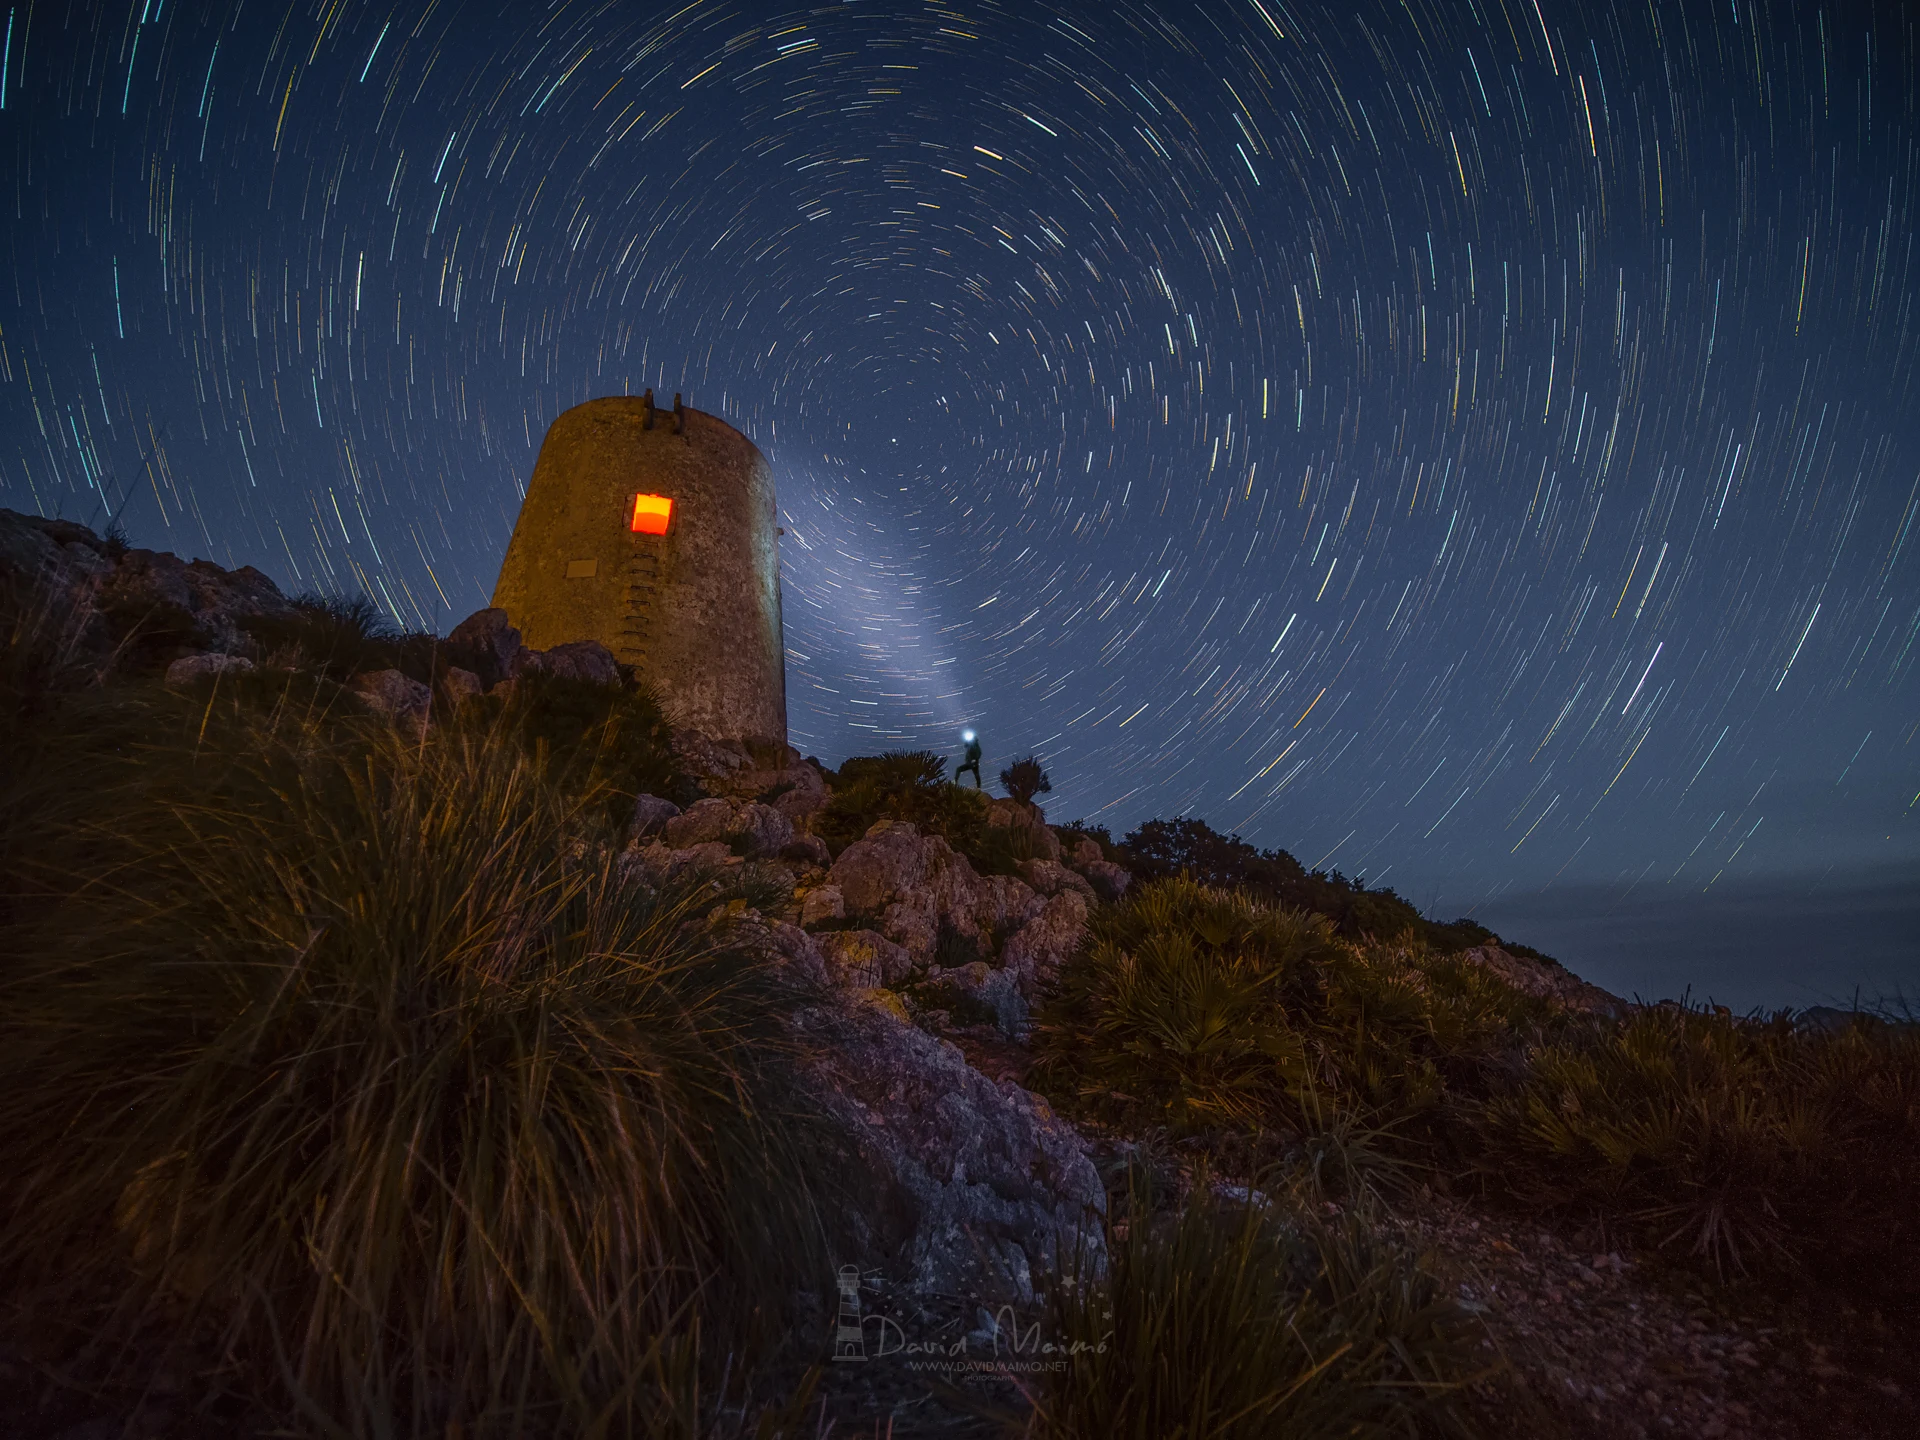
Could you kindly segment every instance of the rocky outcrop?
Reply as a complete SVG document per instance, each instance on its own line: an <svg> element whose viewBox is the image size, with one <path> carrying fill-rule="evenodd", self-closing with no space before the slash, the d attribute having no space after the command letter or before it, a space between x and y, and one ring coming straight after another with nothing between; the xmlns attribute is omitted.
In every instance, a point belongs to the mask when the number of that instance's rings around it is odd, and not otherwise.
<svg viewBox="0 0 1920 1440"><path fill-rule="evenodd" d="M206 560L183 561L171 553L119 547L77 523L0 509L0 581L41 592L79 649L104 662L134 627L166 635L177 659L180 651L237 654L251 647L242 623L248 619L291 616L295 607L270 578L251 566L229 571Z"/></svg>
<svg viewBox="0 0 1920 1440"><path fill-rule="evenodd" d="M619 666L610 650L597 641L581 641L558 645L546 651L535 651L523 647L515 652L508 666L508 678L516 680L530 673L607 686L616 686L622 683Z"/></svg>
<svg viewBox="0 0 1920 1440"><path fill-rule="evenodd" d="M1037 805L1006 798L996 798L989 801L988 826L1020 831L1036 858L1058 862L1062 857L1062 847L1056 834L1045 822L1044 811Z"/></svg>
<svg viewBox="0 0 1920 1440"><path fill-rule="evenodd" d="M648 794L637 795L630 830L630 842L635 843L662 832L668 822L682 813L681 807L664 798Z"/></svg>
<svg viewBox="0 0 1920 1440"><path fill-rule="evenodd" d="M1046 901L1039 914L1008 938L1001 955L1003 966L1019 978L1022 992L1031 998L1052 981L1061 966L1085 940L1088 909L1086 898L1073 890L1064 890Z"/></svg>
<svg viewBox="0 0 1920 1440"><path fill-rule="evenodd" d="M680 848L717 841L743 856L764 857L777 855L795 839L792 823L771 806L751 802L745 804L716 797L700 800L680 814L666 820L662 828L662 838L669 847Z"/></svg>
<svg viewBox="0 0 1920 1440"><path fill-rule="evenodd" d="M1624 1016L1629 1008L1624 1000L1574 975L1556 962L1517 955L1494 943L1464 951L1459 958L1488 970L1509 985L1525 994L1550 1001L1575 1011L1601 1015Z"/></svg>
<svg viewBox="0 0 1920 1440"><path fill-rule="evenodd" d="M914 1289L987 1301L1033 1299L1034 1285L1078 1250L1096 1267L1104 1263L1105 1191L1082 1137L1040 1098L1011 1081L995 1082L971 1066L959 1048L912 1025L899 995L882 985L904 973L905 952L876 931L849 930L813 935L734 903L708 916L718 938L762 955L812 997L795 1012L790 1026L811 1058L812 1094L850 1142L865 1178L860 1224L867 1250L858 1263L891 1271ZM957 1002L970 989L989 1006L1006 991L989 966L977 965L961 976L942 975Z"/></svg>
<svg viewBox="0 0 1920 1440"><path fill-rule="evenodd" d="M802 1013L795 1026L818 1049L821 1101L851 1137L873 1181L876 1201L870 1235L876 1261L902 1272L914 1288L942 1294L1031 1301L1036 1280L1055 1273L1078 1251L1096 1267L1104 1260L1105 1191L1080 1135L1039 1097L1008 1081L997 1084L970 1066L958 1046L913 1027L890 1005L836 1003Z"/></svg>

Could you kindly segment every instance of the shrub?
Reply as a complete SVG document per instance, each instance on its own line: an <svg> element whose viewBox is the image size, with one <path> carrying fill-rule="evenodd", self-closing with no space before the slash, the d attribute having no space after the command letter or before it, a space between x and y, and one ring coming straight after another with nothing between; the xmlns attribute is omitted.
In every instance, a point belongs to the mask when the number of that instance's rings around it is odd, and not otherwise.
<svg viewBox="0 0 1920 1440"><path fill-rule="evenodd" d="M1222 1207L1201 1178L1194 1199L1170 1216L1134 1215L1113 1243L1107 1275L1054 1291L1048 1339L1071 1352L1060 1367L1043 1373L1029 1433L1059 1440L1148 1440L1185 1435L1218 1440L1467 1434L1458 1398L1471 1375L1457 1314L1414 1258L1354 1215L1332 1224L1262 1205Z"/></svg>
<svg viewBox="0 0 1920 1440"><path fill-rule="evenodd" d="M777 976L708 939L690 898L636 892L591 844L593 795L562 792L507 732L433 731L422 744L370 723L331 728L302 713L152 698L141 751L101 765L93 820L65 834L77 873L59 903L12 927L0 1025L1 1262L10 1272L123 1291L120 1334L163 1306L173 1325L210 1334L273 1410L337 1435L686 1433L725 1356L749 1354L797 1286L821 1267L816 1132L798 1115Z"/></svg>
<svg viewBox="0 0 1920 1440"><path fill-rule="evenodd" d="M1802 1268L1817 1262L1829 1277L1913 1289L1920 1253L1920 1031L1863 1017L1828 1033L1797 1030L1785 1016L1749 1021L1697 1008L1661 1006L1560 1036L1534 1049L1524 1073L1489 1101L1474 1126L1482 1166L1500 1187L1529 1205L1609 1222L1721 1272Z"/></svg>
<svg viewBox="0 0 1920 1440"><path fill-rule="evenodd" d="M1429 920L1391 888L1368 890L1362 878L1348 880L1337 872L1309 872L1288 852L1278 849L1261 851L1234 835L1221 835L1200 819L1149 820L1125 837L1118 858L1142 880L1184 874L1210 887L1242 889L1267 902L1296 907L1326 916L1342 936L1358 940L1389 940L1409 935L1432 950L1447 952L1500 941L1495 933L1466 918L1445 924ZM1506 947L1552 964L1550 958L1525 947Z"/></svg>
<svg viewBox="0 0 1920 1440"><path fill-rule="evenodd" d="M550 767L552 782L571 792L603 794L612 822L624 827L637 794L656 794L686 806L699 797L698 787L680 768L672 748L670 727L653 691L642 685L608 686L570 678L535 673L518 678L505 697L491 695L464 703L458 717L460 725L484 731L498 725L531 756L539 757Z"/></svg>
<svg viewBox="0 0 1920 1440"><path fill-rule="evenodd" d="M922 833L939 835L963 853L978 847L986 829L987 801L978 791L946 782L944 757L925 751L894 751L878 757L857 757L847 760L833 778L834 794L828 806L816 817L813 829L836 854L861 836L880 818L914 824Z"/></svg>
<svg viewBox="0 0 1920 1440"><path fill-rule="evenodd" d="M1001 770L999 778L1009 797L1024 805L1033 804L1035 795L1052 792L1050 780L1037 757L1030 755Z"/></svg>
<svg viewBox="0 0 1920 1440"><path fill-rule="evenodd" d="M1040 1011L1038 1075L1097 1110L1151 1120L1185 1132L1263 1131L1298 1134L1315 1128L1322 1107L1351 1112L1375 1126L1421 1125L1403 1139L1438 1140L1437 1110L1448 1093L1480 1094L1526 1033L1552 1022L1551 1008L1511 989L1480 967L1381 945L1363 949L1336 940L1325 918L1265 904L1249 895L1174 879L1149 882L1119 904L1093 912L1089 947L1063 969L1056 995Z"/></svg>
<svg viewBox="0 0 1920 1440"><path fill-rule="evenodd" d="M291 616L259 616L243 619L242 626L270 657L314 671L340 684L362 671L394 668L399 637L370 597L360 596L305 596L295 599ZM425 681L427 677L416 675L409 677Z"/></svg>

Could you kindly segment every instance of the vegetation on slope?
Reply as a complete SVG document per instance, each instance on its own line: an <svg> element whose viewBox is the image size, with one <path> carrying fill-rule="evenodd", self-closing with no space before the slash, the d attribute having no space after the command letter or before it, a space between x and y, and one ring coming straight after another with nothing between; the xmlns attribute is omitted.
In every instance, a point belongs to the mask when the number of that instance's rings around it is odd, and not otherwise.
<svg viewBox="0 0 1920 1440"><path fill-rule="evenodd" d="M1040 1015L1037 1074L1057 1098L1131 1129L1155 1126L1226 1155L1309 1155L1342 1128L1450 1183L1477 1182L1531 1207L1601 1224L1716 1272L1820 1273L1869 1289L1912 1289L1920 1255L1920 1031L1863 1016L1836 1030L1806 1030L1785 1016L1745 1019L1673 1005L1636 1010L1622 1019L1568 1014L1517 992L1474 963L1412 947L1341 942L1324 919L1181 878L1152 882L1094 917L1092 938Z"/></svg>
<svg viewBox="0 0 1920 1440"><path fill-rule="evenodd" d="M24 764L7 789L0 1011L0 1264L18 1280L119 1297L102 1337L128 1339L159 1314L227 1358L226 1384L272 1411L329 1434L696 1434L711 1422L717 1377L780 1337L795 1293L824 1273L829 1140L809 1118L781 1018L795 1003L774 970L712 942L700 918L716 897L637 891L610 858L608 725L562 756L531 715L479 706L422 737L347 711L324 677L229 675L184 698L146 682L23 699L40 666L9 666L4 740Z"/></svg>

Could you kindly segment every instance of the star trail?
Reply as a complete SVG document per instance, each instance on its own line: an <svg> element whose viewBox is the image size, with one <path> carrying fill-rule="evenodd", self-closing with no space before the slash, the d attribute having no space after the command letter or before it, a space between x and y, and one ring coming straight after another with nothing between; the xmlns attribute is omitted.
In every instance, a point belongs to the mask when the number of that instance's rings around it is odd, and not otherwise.
<svg viewBox="0 0 1920 1440"><path fill-rule="evenodd" d="M738 424L772 460L780 491L793 743L830 761L901 745L956 751L962 723L979 726L991 769L1038 749L1055 781L1051 813L1123 828L1185 813L1453 912L1560 885L1666 895L1920 868L1920 254L1920 17L1903 5L1213 0L1201 3L417 4L30 1L7 5L0 106L12 217L0 307L0 504L126 529L134 543L260 566L290 590L366 592L403 625L443 630L485 603L545 426L572 403L652 387Z"/></svg>

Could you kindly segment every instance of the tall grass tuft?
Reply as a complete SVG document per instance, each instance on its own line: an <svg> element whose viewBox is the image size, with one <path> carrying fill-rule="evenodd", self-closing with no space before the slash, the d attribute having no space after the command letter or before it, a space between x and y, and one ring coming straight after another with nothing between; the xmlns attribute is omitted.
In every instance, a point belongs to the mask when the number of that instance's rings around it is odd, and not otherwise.
<svg viewBox="0 0 1920 1440"><path fill-rule="evenodd" d="M1047 1336L1065 1357L1035 1385L1031 1434L1057 1440L1244 1440L1468 1434L1458 1402L1471 1364L1456 1312L1410 1254L1353 1216L1327 1222L1271 1204L1221 1205L1202 1180L1190 1201L1170 1215L1137 1217L1113 1243L1106 1275L1055 1291Z"/></svg>
<svg viewBox="0 0 1920 1440"><path fill-rule="evenodd" d="M75 879L11 926L0 1007L0 1265L83 1287L121 1287L127 1329L160 1310L219 1345L240 1385L318 1433L343 1436L693 1434L719 1372L770 1339L789 1295L820 1270L820 1138L797 1116L779 976L710 939L700 899L633 890L596 840L596 796L562 791L505 731L440 730L423 739L337 721L288 701L264 713L215 698L194 705L154 696L136 754L75 758L97 786L97 810L64 836Z"/></svg>

